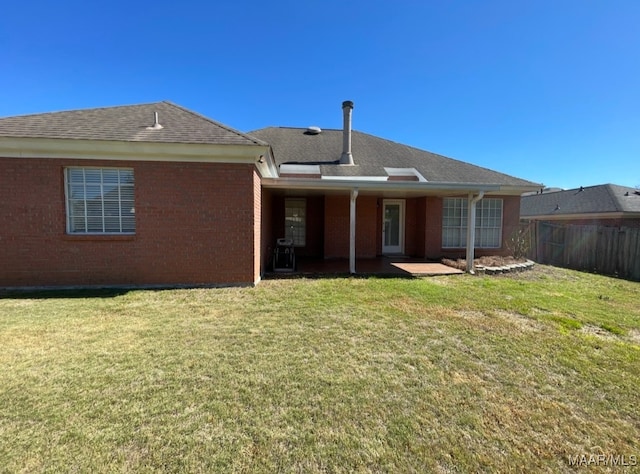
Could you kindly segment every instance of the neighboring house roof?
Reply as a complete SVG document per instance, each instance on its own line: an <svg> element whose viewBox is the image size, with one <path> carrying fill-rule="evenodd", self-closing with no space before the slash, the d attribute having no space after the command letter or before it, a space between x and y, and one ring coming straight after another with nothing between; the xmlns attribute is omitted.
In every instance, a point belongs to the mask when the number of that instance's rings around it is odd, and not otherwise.
<svg viewBox="0 0 640 474"><path fill-rule="evenodd" d="M0 118L0 137L21 138L34 138L136 142L231 145L267 145L258 139L250 136L189 110L167 101L144 104L57 112ZM158 122L163 128L153 128L156 112L158 116Z"/></svg>
<svg viewBox="0 0 640 474"><path fill-rule="evenodd" d="M521 209L520 213L522 218L555 219L601 217L608 215L615 217L625 216L634 217L640 217L640 191L633 188L609 184L605 184L568 190L536 194L526 195L521 198Z"/></svg>
<svg viewBox="0 0 640 474"><path fill-rule="evenodd" d="M387 168L415 168L428 182L444 183L493 184L507 186L523 186L529 188L540 186L535 183L405 145L357 131L352 131L352 150L354 165L338 165L343 148L343 130L325 129L316 134L310 133L304 128L269 127L248 133L270 144L277 165L292 164L318 165L322 176L327 177L388 177Z"/></svg>

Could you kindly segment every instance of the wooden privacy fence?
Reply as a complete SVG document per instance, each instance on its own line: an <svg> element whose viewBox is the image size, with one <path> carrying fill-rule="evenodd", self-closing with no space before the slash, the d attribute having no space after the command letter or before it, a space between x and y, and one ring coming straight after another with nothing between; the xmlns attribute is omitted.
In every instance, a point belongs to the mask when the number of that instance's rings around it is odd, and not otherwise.
<svg viewBox="0 0 640 474"><path fill-rule="evenodd" d="M622 278L640 281L640 228L616 227L609 227L593 225L573 225L543 222L535 222L528 225L523 231L531 244L529 250L529 258L543 264L547 264L584 271L595 272L600 274L617 276Z"/></svg>

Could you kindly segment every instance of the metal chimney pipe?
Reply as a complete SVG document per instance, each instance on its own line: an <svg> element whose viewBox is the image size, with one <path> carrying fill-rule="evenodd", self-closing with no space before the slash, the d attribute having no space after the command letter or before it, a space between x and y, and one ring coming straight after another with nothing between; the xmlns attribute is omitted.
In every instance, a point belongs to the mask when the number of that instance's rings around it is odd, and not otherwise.
<svg viewBox="0 0 640 474"><path fill-rule="evenodd" d="M352 101L345 101L342 103L343 115L343 149L339 164L353 165L354 163L351 149L352 137L352 112L354 105Z"/></svg>

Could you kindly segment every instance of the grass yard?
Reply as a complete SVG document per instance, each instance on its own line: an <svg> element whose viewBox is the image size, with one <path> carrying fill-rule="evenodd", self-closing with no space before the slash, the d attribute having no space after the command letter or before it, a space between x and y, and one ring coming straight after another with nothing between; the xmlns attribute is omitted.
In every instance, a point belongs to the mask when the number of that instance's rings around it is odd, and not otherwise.
<svg viewBox="0 0 640 474"><path fill-rule="evenodd" d="M0 472L574 472L585 468L570 465L570 458L640 463L640 284L538 265L534 271L507 277L455 276L418 279L335 279L263 281L257 288L210 289L31 295L0 298ZM587 472L622 472L599 461Z"/></svg>

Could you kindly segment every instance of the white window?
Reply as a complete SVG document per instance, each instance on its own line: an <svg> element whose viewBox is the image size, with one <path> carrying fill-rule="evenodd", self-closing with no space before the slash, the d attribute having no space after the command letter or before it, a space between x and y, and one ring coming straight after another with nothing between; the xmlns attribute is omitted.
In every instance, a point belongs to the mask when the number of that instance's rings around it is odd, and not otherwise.
<svg viewBox="0 0 640 474"><path fill-rule="evenodd" d="M132 169L114 168L70 167L65 170L67 215L67 232L73 234L135 234L134 174Z"/></svg>
<svg viewBox="0 0 640 474"><path fill-rule="evenodd" d="M294 245L302 247L306 245L306 200L299 198L287 198L285 201L285 237L293 240Z"/></svg>
<svg viewBox="0 0 640 474"><path fill-rule="evenodd" d="M502 227L502 209L503 203L502 199L488 198L479 201L476 206L475 248L497 248L501 247ZM443 209L442 244L443 248L466 248L467 219L468 215L468 200L464 198L444 198Z"/></svg>

